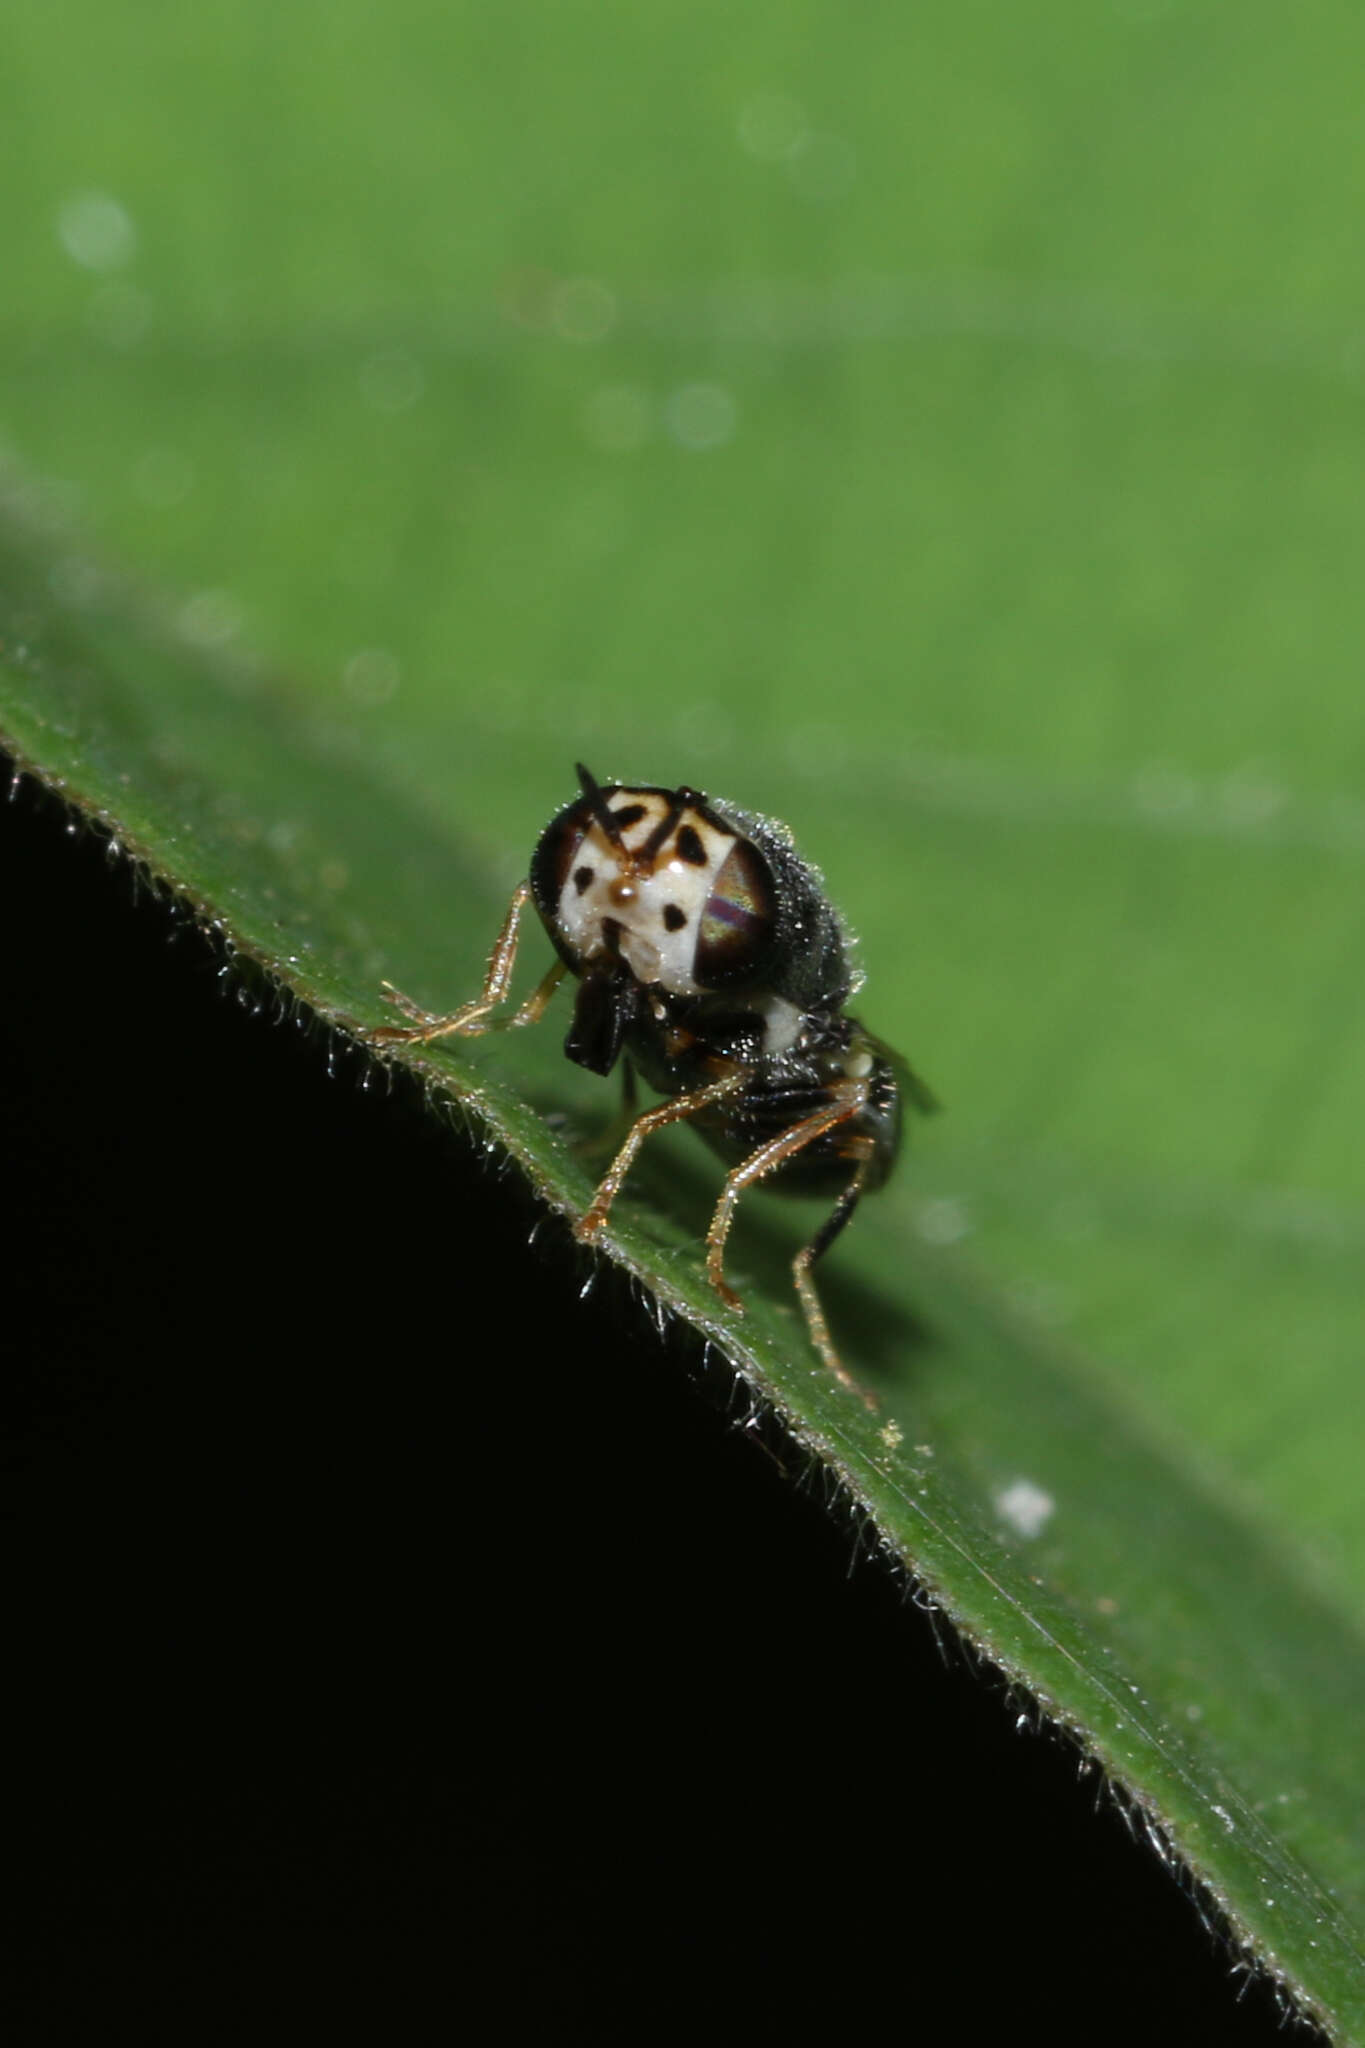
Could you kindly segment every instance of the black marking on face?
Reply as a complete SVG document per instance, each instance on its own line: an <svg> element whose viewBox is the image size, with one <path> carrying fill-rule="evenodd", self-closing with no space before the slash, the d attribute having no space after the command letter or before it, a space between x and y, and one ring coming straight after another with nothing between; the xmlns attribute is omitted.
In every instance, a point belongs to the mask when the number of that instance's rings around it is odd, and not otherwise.
<svg viewBox="0 0 1365 2048"><path fill-rule="evenodd" d="M703 866L707 864L707 854L700 836L691 824L684 824L679 830L675 844L675 850L678 858L689 864Z"/></svg>
<svg viewBox="0 0 1365 2048"><path fill-rule="evenodd" d="M634 802L613 810L613 815L618 830L624 831L639 821L645 814L645 805Z"/></svg>
<svg viewBox="0 0 1365 2048"><path fill-rule="evenodd" d="M664 815L653 828L640 850L639 857L641 861L651 866L662 848L671 836L684 807L682 800L676 793L669 798Z"/></svg>
<svg viewBox="0 0 1365 2048"><path fill-rule="evenodd" d="M594 869L586 864L576 869L573 877L574 883L580 895L586 892L594 878Z"/></svg>
<svg viewBox="0 0 1365 2048"><path fill-rule="evenodd" d="M683 928L688 920L685 911L677 904L669 903L663 907L662 916L664 925L670 931L677 931Z"/></svg>

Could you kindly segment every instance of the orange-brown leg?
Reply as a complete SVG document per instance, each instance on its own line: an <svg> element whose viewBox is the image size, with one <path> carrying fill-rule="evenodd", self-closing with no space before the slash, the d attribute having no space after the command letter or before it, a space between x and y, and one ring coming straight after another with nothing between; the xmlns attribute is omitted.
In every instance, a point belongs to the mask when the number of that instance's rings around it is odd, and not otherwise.
<svg viewBox="0 0 1365 2048"><path fill-rule="evenodd" d="M861 1084L851 1084L846 1092L843 1088L829 1104L765 1143L728 1176L707 1234L709 1280L729 1306L742 1311L743 1304L723 1278L724 1249L740 1194L748 1187L771 1174L801 1150L841 1124L856 1116L864 1105L866 1090Z"/></svg>
<svg viewBox="0 0 1365 2048"><path fill-rule="evenodd" d="M545 1012L552 997L569 970L563 961L556 961L545 974L540 982L509 1019L499 1021L488 1028L518 1029L538 1022Z"/></svg>
<svg viewBox="0 0 1365 2048"><path fill-rule="evenodd" d="M858 1115L866 1104L866 1084L859 1083L840 1090L837 1099L761 1147L728 1176L708 1233L708 1279L730 1307L742 1312L743 1304L723 1277L724 1249L741 1192L770 1175L807 1146ZM847 1221L862 1189L868 1165L865 1155L827 1223L793 1263L794 1279L812 1341L824 1365L872 1408L876 1402L851 1376L836 1353L808 1270Z"/></svg>
<svg viewBox="0 0 1365 2048"><path fill-rule="evenodd" d="M492 1027L483 1020L506 998L516 960L522 914L531 894L528 881L521 883L515 893L491 955L480 997L447 1016L434 1016L386 982L382 984L383 997L414 1021L408 1026L377 1027L368 1034L372 1042L380 1044L425 1043L446 1035L477 1035ZM567 969L558 961L503 1028L517 1028L538 1021Z"/></svg>
<svg viewBox="0 0 1365 2048"><path fill-rule="evenodd" d="M735 1091L742 1085L742 1074L735 1072L692 1092L664 1102L645 1112L636 1119L596 1192L592 1203L575 1227L575 1236L581 1241L591 1241L604 1226L611 1206L629 1171L643 1140L653 1132L671 1123L684 1120Z"/></svg>
<svg viewBox="0 0 1365 2048"><path fill-rule="evenodd" d="M875 1397L855 1380L841 1361L832 1343L827 1322L811 1276L811 1269L847 1224L863 1191L873 1151L873 1140L868 1138L861 1142L861 1156L850 1181L817 1234L796 1256L793 1262L793 1276L812 1342L824 1365L846 1386L859 1395L868 1408L875 1410L879 1405Z"/></svg>

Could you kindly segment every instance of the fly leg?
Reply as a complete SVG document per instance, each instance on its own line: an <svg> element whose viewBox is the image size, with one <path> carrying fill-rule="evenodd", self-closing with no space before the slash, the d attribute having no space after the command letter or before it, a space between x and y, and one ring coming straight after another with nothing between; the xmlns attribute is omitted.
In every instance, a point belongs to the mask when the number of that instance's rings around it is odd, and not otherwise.
<svg viewBox="0 0 1365 2048"><path fill-rule="evenodd" d="M575 1226L575 1236L582 1242L591 1241L605 1225L611 1205L624 1182L643 1140L653 1132L671 1123L684 1120L742 1087L743 1076L736 1072L683 1095L661 1103L637 1117L598 1188L588 1209Z"/></svg>
<svg viewBox="0 0 1365 2048"><path fill-rule="evenodd" d="M708 1234L708 1279L729 1307L742 1311L743 1304L723 1278L724 1249L740 1194L748 1187L767 1177L812 1143L858 1116L866 1106L867 1086L861 1082L840 1090L830 1103L762 1146L728 1176ZM835 1350L808 1270L849 1220L865 1182L872 1149L871 1140L859 1141L854 1151L859 1160L852 1179L814 1240L798 1254L793 1267L794 1280L813 1343L825 1367L872 1408L877 1403L850 1375Z"/></svg>
<svg viewBox="0 0 1365 2048"><path fill-rule="evenodd" d="M409 1025L377 1027L368 1034L372 1043L383 1045L429 1042L447 1035L477 1035L493 1027L484 1021L506 997L516 960L522 914L531 894L528 881L517 888L489 960L480 997L447 1016L433 1015L386 982L382 984L383 997L413 1021ZM538 1021L567 970L558 960L503 1028L519 1028Z"/></svg>
<svg viewBox="0 0 1365 2048"><path fill-rule="evenodd" d="M841 1383L859 1395L869 1409L875 1410L879 1405L874 1396L853 1378L841 1361L833 1345L826 1320L810 1271L849 1222L864 1190L875 1142L869 1137L858 1141L858 1160L852 1178L814 1238L794 1257L793 1268L794 1283L805 1315L811 1340L824 1365Z"/></svg>
<svg viewBox="0 0 1365 2048"><path fill-rule="evenodd" d="M860 1086L852 1086L827 1105L765 1143L728 1176L707 1233L709 1281L729 1307L742 1312L743 1304L723 1278L724 1249L740 1194L751 1185L777 1170L799 1151L858 1114L864 1104L865 1090Z"/></svg>
<svg viewBox="0 0 1365 2048"><path fill-rule="evenodd" d="M620 1103L617 1110L604 1125L574 1144L573 1149L582 1160L600 1172L603 1166L612 1161L637 1120L639 1115L638 1090L634 1066L629 1055L623 1055L620 1063L622 1082Z"/></svg>

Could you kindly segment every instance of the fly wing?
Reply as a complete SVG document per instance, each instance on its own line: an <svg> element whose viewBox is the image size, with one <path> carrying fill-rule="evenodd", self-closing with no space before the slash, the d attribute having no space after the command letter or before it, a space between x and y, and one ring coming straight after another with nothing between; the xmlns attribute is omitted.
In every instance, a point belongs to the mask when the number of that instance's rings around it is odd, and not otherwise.
<svg viewBox="0 0 1365 2048"><path fill-rule="evenodd" d="M923 1115L931 1115L941 1110L942 1104L929 1087L901 1054L873 1035L866 1034L874 1049L892 1067L906 1100Z"/></svg>

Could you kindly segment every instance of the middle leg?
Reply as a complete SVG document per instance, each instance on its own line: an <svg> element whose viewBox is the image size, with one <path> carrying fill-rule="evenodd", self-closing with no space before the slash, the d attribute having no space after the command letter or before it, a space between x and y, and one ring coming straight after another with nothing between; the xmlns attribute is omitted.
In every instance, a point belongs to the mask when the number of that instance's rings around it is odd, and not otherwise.
<svg viewBox="0 0 1365 2048"><path fill-rule="evenodd" d="M586 1243L596 1236L604 1226L612 1203L619 1191L645 1137L673 1122L684 1120L736 1091L742 1084L742 1074L733 1072L701 1088L664 1102L645 1112L636 1119L596 1192L592 1203L575 1227L575 1237Z"/></svg>
<svg viewBox="0 0 1365 2048"><path fill-rule="evenodd" d="M728 1176L707 1235L708 1256L707 1267L709 1281L727 1305L742 1312L743 1303L726 1282L723 1273L724 1252L738 1199L745 1189L778 1170L787 1161L832 1130L856 1117L866 1105L866 1083L851 1083L840 1089L829 1103L764 1144Z"/></svg>

